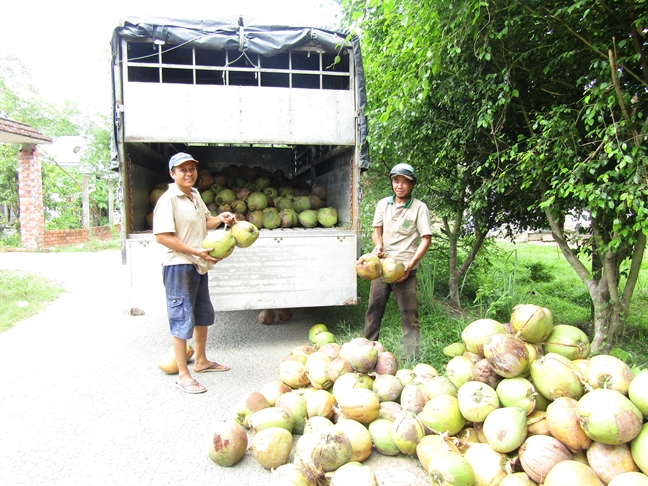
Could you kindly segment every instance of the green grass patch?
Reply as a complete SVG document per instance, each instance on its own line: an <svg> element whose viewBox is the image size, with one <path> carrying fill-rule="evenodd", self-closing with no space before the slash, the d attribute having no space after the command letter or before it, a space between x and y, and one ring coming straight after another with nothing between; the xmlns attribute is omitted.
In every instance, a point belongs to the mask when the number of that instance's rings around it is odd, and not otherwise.
<svg viewBox="0 0 648 486"><path fill-rule="evenodd" d="M50 302L54 300L64 291L63 287L43 277L19 272L0 270L0 332L4 332L20 321L38 313Z"/></svg>

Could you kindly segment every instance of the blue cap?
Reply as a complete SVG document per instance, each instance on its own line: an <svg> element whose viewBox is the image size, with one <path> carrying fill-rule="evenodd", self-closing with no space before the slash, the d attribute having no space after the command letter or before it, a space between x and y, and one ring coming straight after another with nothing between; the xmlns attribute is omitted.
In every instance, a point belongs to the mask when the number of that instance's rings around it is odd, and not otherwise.
<svg viewBox="0 0 648 486"><path fill-rule="evenodd" d="M170 171L176 166L180 165L185 162L189 161L193 161L197 163L200 162L193 158L190 154L186 153L180 152L171 157L169 161L169 169Z"/></svg>

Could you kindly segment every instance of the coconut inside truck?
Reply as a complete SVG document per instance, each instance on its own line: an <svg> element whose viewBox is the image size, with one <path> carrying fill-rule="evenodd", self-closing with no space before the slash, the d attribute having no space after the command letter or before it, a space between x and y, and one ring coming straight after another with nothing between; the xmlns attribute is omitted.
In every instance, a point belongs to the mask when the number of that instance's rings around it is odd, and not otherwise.
<svg viewBox="0 0 648 486"><path fill-rule="evenodd" d="M212 302L217 310L276 309L357 304L357 278L353 264L360 254L359 181L361 172L369 167L364 111L365 87L358 39L333 29L247 24L242 17L215 21L141 18L131 18L115 29L112 40L112 55L114 126L113 167L119 171L122 220L122 257L127 276L128 300L125 309L164 310L164 294L161 276L161 254L165 249L155 241L151 226L151 216L156 198L172 181L168 174L168 159L177 152L188 152L200 162L199 191L212 212L229 210L256 222L260 230L258 240L249 248L239 248L209 271ZM259 199L247 200L254 192L267 195L267 207L298 206L292 209L304 211L306 195L312 212L324 207L334 208L337 220L302 224L297 216L291 225L284 216L278 227L273 215L268 215L268 228L258 223Z"/></svg>

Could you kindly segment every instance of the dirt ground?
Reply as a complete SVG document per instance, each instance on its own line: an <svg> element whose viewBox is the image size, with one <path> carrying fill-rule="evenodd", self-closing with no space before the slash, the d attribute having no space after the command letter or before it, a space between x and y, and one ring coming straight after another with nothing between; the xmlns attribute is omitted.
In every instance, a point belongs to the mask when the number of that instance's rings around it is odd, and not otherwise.
<svg viewBox="0 0 648 486"><path fill-rule="evenodd" d="M220 485L255 486L272 483L272 473L259 465L249 453L233 468L215 466L207 456L207 446L213 422L233 418L238 402L247 394L278 378L278 364L294 346L307 344L309 327L315 324L307 309L298 309L291 321L269 326L259 325L256 311L220 312L209 334L208 356L231 367L227 373L210 373L198 376L209 392L199 395L184 394L174 387L175 377L162 373L155 364L171 348L164 308L141 316L125 315L123 303L127 282L119 251L91 253L0 253L0 268L41 274L64 283L66 291L43 311L0 335L0 484L9 486L134 485ZM374 452L368 461L382 486L419 486L431 484L417 459L405 456L387 457Z"/></svg>

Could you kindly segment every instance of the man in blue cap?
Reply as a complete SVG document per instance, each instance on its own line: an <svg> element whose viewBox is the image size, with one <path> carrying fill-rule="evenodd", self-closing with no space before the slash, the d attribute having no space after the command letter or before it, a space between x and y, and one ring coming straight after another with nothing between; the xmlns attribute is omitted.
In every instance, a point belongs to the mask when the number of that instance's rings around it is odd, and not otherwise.
<svg viewBox="0 0 648 486"><path fill-rule="evenodd" d="M213 324L215 315L209 293L207 273L219 260L209 254L212 248L204 249L201 244L209 230L214 229L222 223L231 224L235 217L227 211L213 217L194 186L198 177L197 161L191 155L182 152L170 157L169 172L174 182L160 198L155 206L153 218L153 230L157 242L167 247L163 262L163 277L167 299L167 309L175 356L180 374L176 386L184 392L195 394L205 392L206 388L192 377L187 367L187 340L193 337L195 346L194 373L228 371L228 367L209 360L206 356L207 327Z"/></svg>
<svg viewBox="0 0 648 486"><path fill-rule="evenodd" d="M416 359L419 354L419 321L416 271L422 258L430 245L432 234L428 207L423 202L412 197L412 190L416 182L414 168L408 164L400 163L393 167L390 176L393 195L380 200L376 207L373 222L372 240L375 245L373 252L381 258L388 256L399 262L403 263L405 270L403 277L392 283L386 283L380 278L372 280L367 313L366 312L364 337L373 341L378 341L382 319L389 296L393 292L401 314L404 347L406 357Z"/></svg>

